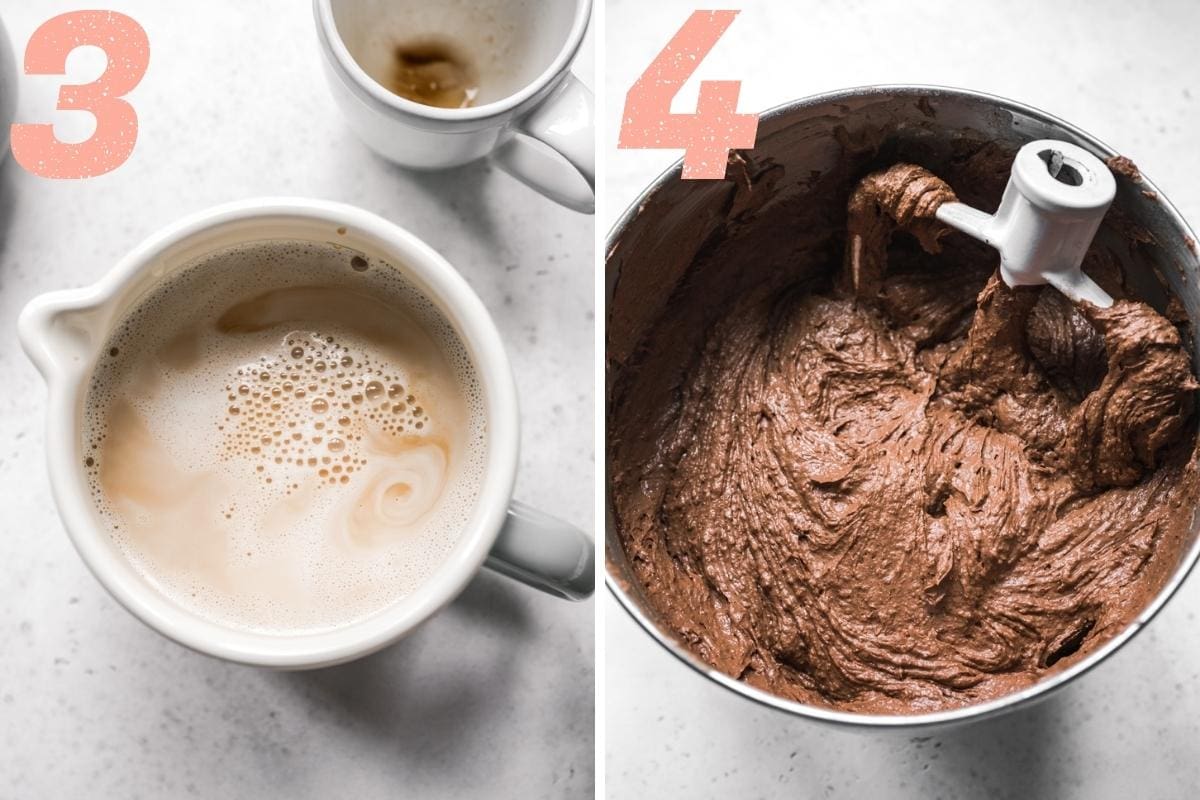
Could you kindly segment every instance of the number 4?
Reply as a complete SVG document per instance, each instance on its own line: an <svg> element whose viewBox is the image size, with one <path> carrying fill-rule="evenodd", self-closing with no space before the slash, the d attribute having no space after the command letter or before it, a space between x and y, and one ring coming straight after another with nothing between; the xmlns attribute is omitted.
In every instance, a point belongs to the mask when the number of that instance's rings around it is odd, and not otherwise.
<svg viewBox="0 0 1200 800"><path fill-rule="evenodd" d="M11 129L11 147L15 160L26 170L44 178L73 179L93 177L112 171L128 159L136 142L138 122L134 108L121 97L137 87L149 63L149 43L144 29L130 17L111 11L77 11L54 17L39 27L30 39L25 52L24 72L31 75L65 75L67 55L78 46L93 45L105 50L108 62L104 73L93 82L81 85L65 85L60 88L57 106L58 110L87 110L96 118L96 128L92 136L83 143L66 143L55 138L52 124L14 124Z"/></svg>
<svg viewBox="0 0 1200 800"><path fill-rule="evenodd" d="M683 148L685 152L682 175L683 179L721 179L725 176L729 150L754 147L758 122L757 115L737 114L736 109L741 81L701 81L695 114L670 114L670 102L732 23L739 11L695 11L628 92L618 144L620 148Z"/></svg>

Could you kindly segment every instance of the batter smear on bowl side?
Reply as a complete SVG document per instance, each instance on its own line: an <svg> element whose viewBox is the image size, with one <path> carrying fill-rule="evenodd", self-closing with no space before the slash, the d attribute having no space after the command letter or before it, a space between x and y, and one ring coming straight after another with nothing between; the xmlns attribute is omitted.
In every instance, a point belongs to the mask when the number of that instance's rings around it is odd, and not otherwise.
<svg viewBox="0 0 1200 800"><path fill-rule="evenodd" d="M642 350L677 349L683 373L618 378L609 422L614 508L622 547L657 622L713 667L763 689L797 701L868 713L926 713L981 702L1018 690L1071 663L1120 631L1154 598L1184 548L1197 495L1192 414L1196 383L1176 325L1108 279L1117 302L1108 310L1071 302L1049 287L1008 288L998 277L995 253L965 244L940 252L950 231L933 217L938 205L957 199L949 185L921 167L898 163L858 182L847 205L844 260L811 279L767 282L725 295L720 316L695 346L665 318L653 328ZM1110 266L1093 252L1083 268L1099 280Z"/></svg>

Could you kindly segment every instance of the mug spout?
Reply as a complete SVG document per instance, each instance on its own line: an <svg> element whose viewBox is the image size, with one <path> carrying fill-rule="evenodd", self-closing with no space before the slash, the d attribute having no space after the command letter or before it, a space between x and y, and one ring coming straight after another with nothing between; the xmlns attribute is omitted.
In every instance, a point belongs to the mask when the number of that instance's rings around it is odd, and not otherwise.
<svg viewBox="0 0 1200 800"><path fill-rule="evenodd" d="M19 340L26 355L47 381L53 376L84 362L91 354L97 345L94 339L95 326L89 323L97 308L83 290L47 293L34 298L22 309L17 322Z"/></svg>

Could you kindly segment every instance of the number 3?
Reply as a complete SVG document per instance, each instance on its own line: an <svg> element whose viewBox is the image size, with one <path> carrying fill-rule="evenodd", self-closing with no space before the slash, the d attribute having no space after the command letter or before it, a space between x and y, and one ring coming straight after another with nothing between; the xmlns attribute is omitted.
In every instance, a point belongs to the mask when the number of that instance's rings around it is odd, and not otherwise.
<svg viewBox="0 0 1200 800"><path fill-rule="evenodd" d="M64 75L68 53L81 46L92 45L102 48L107 56L107 67L99 79L87 84L62 86L59 91L57 110L88 110L96 120L95 133L83 143L66 143L55 138L52 124L14 124L11 129L11 148L15 159L23 168L40 177L56 179L76 179L98 176L114 170L128 159L136 142L139 121L133 107L121 97L134 89L142 79L149 63L149 42L144 29L129 16L109 11L77 11L54 17L39 27L30 39L25 52L24 73L31 75Z"/></svg>

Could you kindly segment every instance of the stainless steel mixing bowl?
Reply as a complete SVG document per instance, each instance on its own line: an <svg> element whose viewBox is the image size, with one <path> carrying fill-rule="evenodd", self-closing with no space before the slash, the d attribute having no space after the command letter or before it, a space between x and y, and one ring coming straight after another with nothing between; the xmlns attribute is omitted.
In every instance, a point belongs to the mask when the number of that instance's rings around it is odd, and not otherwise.
<svg viewBox="0 0 1200 800"><path fill-rule="evenodd" d="M888 129L896 141L946 153L960 139L992 140L1014 150L1027 141L1044 138L1063 139L1082 146L1104 160L1116 154L1111 148L1079 129L1044 112L1010 100L966 90L927 86L877 86L851 89L806 98L763 113L753 160L770 159L783 168L783 179L804 186L804 177L831 170L842 156L842 142L868 130ZM682 181L679 163L658 178L626 211L609 234L607 249L607 321L620 320L617 340L611 328L606 335L608 393L624 359L647 326L663 313L680 274L652 274L666 260L687 263L674 254L694 255L725 218L732 193L731 181ZM1039 700L1100 664L1139 632L1175 593L1200 556L1196 517L1192 521L1192 543L1161 591L1126 629L1075 663L1022 690L985 703L940 712L909 715L868 715L791 701L757 689L713 669L656 624L654 611L644 600L617 537L610 496L606 498L607 583L614 596L643 629L683 663L743 698L807 719L870 730L929 728L991 717ZM1153 183L1143 176L1140 183L1120 179L1114 208L1153 235L1154 242L1138 244L1137 263L1124 262L1127 282L1152 305L1166 302L1161 285L1144 267L1147 260L1154 264L1186 308L1194 339L1200 330L1200 267L1195 234ZM700 221L699 231L683 225Z"/></svg>

